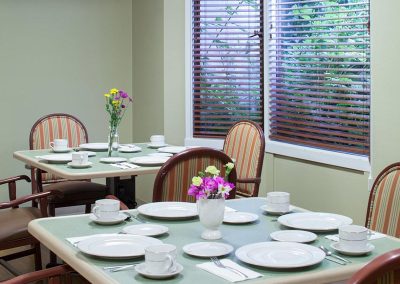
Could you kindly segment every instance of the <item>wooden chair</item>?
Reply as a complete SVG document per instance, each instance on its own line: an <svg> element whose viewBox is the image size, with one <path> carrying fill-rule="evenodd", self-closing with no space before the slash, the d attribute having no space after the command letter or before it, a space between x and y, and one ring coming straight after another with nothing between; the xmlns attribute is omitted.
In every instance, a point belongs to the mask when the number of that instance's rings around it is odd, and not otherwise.
<svg viewBox="0 0 400 284"><path fill-rule="evenodd" d="M62 265L46 269L32 272L24 274L1 283L6 284L24 284L33 283L37 281L41 281L48 280L42 283L54 284L65 283L65 284L78 283L90 283L81 277L77 278L73 276L74 270L67 264Z"/></svg>
<svg viewBox="0 0 400 284"><path fill-rule="evenodd" d="M50 195L61 194L58 192L50 191L23 196L17 198L16 189L16 181L23 180L29 182L31 181L29 177L25 175L22 175L0 180L0 185L8 184L9 197L10 201L0 203L0 250L3 250L17 248L25 246L29 246L29 249L16 252L0 257L0 263L13 274L18 274L6 261L7 261L33 254L35 258L35 270L42 269L41 260L40 243L32 236L28 232L27 228L29 222L35 219L47 216L47 199ZM38 199L40 200L40 209L35 207L20 207L18 205Z"/></svg>
<svg viewBox="0 0 400 284"><path fill-rule="evenodd" d="M48 173L43 172L39 169L31 168L32 186L32 193L52 190L56 189L63 193L63 198L55 197L51 197L48 202L49 206L49 215L55 216L55 208L78 205L86 205L85 212L90 214L91 206L97 199L104 198L108 191L105 185L94 183L88 180L80 181L68 181L60 178ZM81 121L69 114L57 113L53 113L45 116L36 121L31 130L29 138L30 149L32 150L49 148L49 143L55 139L60 138L68 139L68 146L72 148L88 142L88 134L86 128Z"/></svg>
<svg viewBox="0 0 400 284"><path fill-rule="evenodd" d="M235 164L237 173L236 194L245 197L254 197L258 196L259 188L261 180L261 176L264 157L265 145L265 139L263 131L259 125L251 121L243 120L234 124L227 133L224 143L223 152L233 159Z"/></svg>
<svg viewBox="0 0 400 284"><path fill-rule="evenodd" d="M388 252L379 256L366 265L352 276L347 283L350 284L400 284L400 249L396 249Z"/></svg>
<svg viewBox="0 0 400 284"><path fill-rule="evenodd" d="M365 226L370 229L377 231L396 237L400 237L400 205L399 207L400 199L400 163L394 163L385 168L377 177L374 183L370 193L368 206Z"/></svg>
<svg viewBox="0 0 400 284"><path fill-rule="evenodd" d="M223 177L225 173L225 169L223 166L227 163L233 161L227 155L220 151L209 148L200 147L187 150L171 157L160 169L155 179L153 191L153 202L164 201L176 201L195 202L195 200L192 196L188 196L187 192L194 176L197 176L199 171L204 171L207 166L213 165L221 170L221 174ZM235 184L236 180L236 171L234 167L229 176L229 181ZM229 198L235 198L235 190L231 190Z"/></svg>

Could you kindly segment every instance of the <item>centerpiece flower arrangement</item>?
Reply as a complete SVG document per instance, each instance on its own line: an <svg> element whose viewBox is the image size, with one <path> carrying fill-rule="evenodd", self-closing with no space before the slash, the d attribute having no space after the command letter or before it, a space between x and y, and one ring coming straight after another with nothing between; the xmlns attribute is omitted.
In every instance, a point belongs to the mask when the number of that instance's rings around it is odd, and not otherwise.
<svg viewBox="0 0 400 284"><path fill-rule="evenodd" d="M192 177L192 183L189 188L188 195L193 196L198 200L201 199L212 199L223 198L225 199L229 197L229 192L234 188L233 184L228 182L223 178L219 176L220 172L215 166L208 166L205 170L205 172L199 172L198 176ZM224 167L226 168L225 173L225 178L227 178L234 167L234 163L227 163Z"/></svg>
<svg viewBox="0 0 400 284"><path fill-rule="evenodd" d="M113 150L118 151L119 141L118 133L117 129L126 111L128 104L132 102L132 98L128 94L122 90L114 88L104 95L106 101L105 108L110 115L109 120L109 127L108 150L108 156L111 157Z"/></svg>
<svg viewBox="0 0 400 284"><path fill-rule="evenodd" d="M200 171L199 175L192 178L192 183L188 190L188 195L196 197L200 223L206 228L201 235L202 238L208 240L214 240L222 238L222 234L219 228L223 221L225 209L225 199L229 197L230 191L234 188L234 184L230 183L226 180L234 166L234 163L227 163L224 167L226 168L225 173L225 179L219 176L220 172L215 166L209 166L206 168L204 173Z"/></svg>

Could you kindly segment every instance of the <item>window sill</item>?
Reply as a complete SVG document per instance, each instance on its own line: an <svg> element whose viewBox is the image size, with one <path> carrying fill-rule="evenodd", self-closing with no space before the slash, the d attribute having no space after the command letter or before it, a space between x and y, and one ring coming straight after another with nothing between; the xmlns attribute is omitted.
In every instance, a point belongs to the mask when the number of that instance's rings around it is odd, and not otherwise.
<svg viewBox="0 0 400 284"><path fill-rule="evenodd" d="M366 172L370 172L371 168L369 158L355 155L340 153L300 146L279 142L267 140L266 143L266 152L268 153L291 157L314 162L350 169ZM223 139L212 139L190 138L185 138L185 146L200 146L209 147L222 150L224 141Z"/></svg>
<svg viewBox="0 0 400 284"><path fill-rule="evenodd" d="M335 152L313 148L294 145L286 143L267 140L266 143L266 152L268 153L291 157L305 160L340 167L361 171L366 172L370 172L371 168L370 163L368 157Z"/></svg>

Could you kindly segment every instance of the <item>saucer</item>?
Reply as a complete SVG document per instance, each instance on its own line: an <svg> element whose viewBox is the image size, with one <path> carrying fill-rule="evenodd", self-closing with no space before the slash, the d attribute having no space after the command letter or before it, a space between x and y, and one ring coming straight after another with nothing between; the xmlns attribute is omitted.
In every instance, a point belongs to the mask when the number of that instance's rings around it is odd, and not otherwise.
<svg viewBox="0 0 400 284"><path fill-rule="evenodd" d="M274 211L267 209L267 205L263 205L259 208L269 214L274 215L281 215L289 213L293 211L293 206L291 205L289 205L289 210L285 212Z"/></svg>
<svg viewBox="0 0 400 284"><path fill-rule="evenodd" d="M71 162L67 163L68 166L72 168L84 168L91 167L93 163L92 162L88 162L84 164L74 164Z"/></svg>
<svg viewBox="0 0 400 284"><path fill-rule="evenodd" d="M150 143L146 145L150 148L155 148L155 149L167 146L169 145L164 143L165 144L154 144Z"/></svg>
<svg viewBox="0 0 400 284"><path fill-rule="evenodd" d="M162 273L151 273L147 271L146 267L146 263L141 263L135 266L135 270L141 275L147 278L154 279L164 279L172 277L182 272L183 271L183 267L181 264L177 263L175 265L175 270L170 272Z"/></svg>
<svg viewBox="0 0 400 284"><path fill-rule="evenodd" d="M139 147L135 145L124 145L126 146L120 145L120 147L118 149L119 152L125 153L129 153L140 152L142 149Z"/></svg>
<svg viewBox="0 0 400 284"><path fill-rule="evenodd" d="M334 243L333 242L330 246L334 249L340 253L345 255L354 256L363 255L368 253L375 249L375 246L370 243L367 243L367 245L365 249L359 250L345 250L340 247L340 243L338 242Z"/></svg>
<svg viewBox="0 0 400 284"><path fill-rule="evenodd" d="M255 221L258 220L258 215L252 213L236 211L232 211L234 212L225 212L223 220L224 223L237 224L250 223Z"/></svg>
<svg viewBox="0 0 400 284"><path fill-rule="evenodd" d="M109 225L118 224L124 221L127 217L127 215L121 212L120 212L118 216L114 218L106 219L101 219L94 215L95 214L90 214L89 217L92 221L98 224L105 225Z"/></svg>
<svg viewBox="0 0 400 284"><path fill-rule="evenodd" d="M72 148L66 148L64 149L53 149L51 150L55 153L66 153L72 151Z"/></svg>

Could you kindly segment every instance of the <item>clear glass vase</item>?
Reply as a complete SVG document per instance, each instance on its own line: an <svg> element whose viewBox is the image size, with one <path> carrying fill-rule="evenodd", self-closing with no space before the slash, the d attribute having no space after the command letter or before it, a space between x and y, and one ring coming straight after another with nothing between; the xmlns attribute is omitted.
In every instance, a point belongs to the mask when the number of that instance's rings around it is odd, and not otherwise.
<svg viewBox="0 0 400 284"><path fill-rule="evenodd" d="M118 130L117 127L111 127L111 125L109 129L108 142L108 157L117 156L118 156L119 140Z"/></svg>
<svg viewBox="0 0 400 284"><path fill-rule="evenodd" d="M201 234L201 238L208 240L214 240L222 238L222 234L219 228L223 221L225 209L225 198L220 198L216 199L199 199L197 202L200 223L201 223L205 229Z"/></svg>

